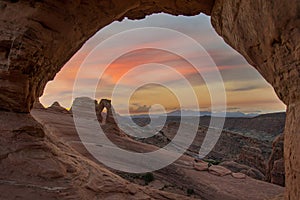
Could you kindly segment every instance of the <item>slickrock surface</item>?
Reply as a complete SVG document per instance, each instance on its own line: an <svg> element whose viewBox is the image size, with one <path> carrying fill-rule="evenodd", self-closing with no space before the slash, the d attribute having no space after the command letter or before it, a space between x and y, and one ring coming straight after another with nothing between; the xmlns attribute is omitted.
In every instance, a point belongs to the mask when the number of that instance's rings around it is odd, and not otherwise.
<svg viewBox="0 0 300 200"><path fill-rule="evenodd" d="M253 179L247 176L245 179L239 179L235 178L230 175L226 176L218 176L211 174L207 171L199 171L193 167L196 165L193 158L188 156L183 156L173 164L160 170L153 172L155 179L165 184L165 186L162 190L185 195L187 193L177 188L193 189L197 198L208 199L226 199L224 200L250 199L259 200L272 198L284 192L284 188L273 184ZM100 166L104 168L102 164L94 160L92 156L88 153L81 143L75 129L73 120L71 114L66 114L59 112L50 112L45 109L34 109L31 113L38 121L49 129L53 134L61 139L63 143L71 146L83 155L95 161ZM156 150L157 147L139 142L133 140L129 137L120 136L113 127L107 127L108 132L112 141L123 149L127 149L138 152L148 152ZM155 183L152 187L156 188L162 183ZM126 174L119 173L123 177L129 176ZM260 189L264 187L264 191Z"/></svg>
<svg viewBox="0 0 300 200"><path fill-rule="evenodd" d="M0 112L0 118L1 122L0 127L1 132L0 143L0 199L24 199L28 200L37 199L122 199L188 199L183 196L178 195L155 190L130 183L101 166L96 164L78 153L56 137L47 128L42 126L28 114L17 114L9 112ZM71 115L63 113L68 116Z"/></svg>
<svg viewBox="0 0 300 200"><path fill-rule="evenodd" d="M225 176L231 174L232 172L228 169L224 167L217 165L213 165L209 167L209 170L208 168L209 173L219 176Z"/></svg>

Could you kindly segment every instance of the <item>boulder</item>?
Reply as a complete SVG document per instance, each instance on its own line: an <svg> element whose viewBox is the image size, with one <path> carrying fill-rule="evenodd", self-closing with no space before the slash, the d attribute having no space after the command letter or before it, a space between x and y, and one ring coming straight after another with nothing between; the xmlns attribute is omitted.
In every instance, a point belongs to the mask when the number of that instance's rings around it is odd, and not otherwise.
<svg viewBox="0 0 300 200"><path fill-rule="evenodd" d="M193 165L194 169L198 171L207 171L209 167L208 163L203 161L197 161L199 162L194 162Z"/></svg>
<svg viewBox="0 0 300 200"><path fill-rule="evenodd" d="M241 173L243 173L250 177L251 177L258 180L265 180L265 176L258 170L253 168L251 168L247 170L242 170Z"/></svg>
<svg viewBox="0 0 300 200"><path fill-rule="evenodd" d="M249 170L250 168L249 166L242 164L236 163L238 162L230 161L225 161L219 164L219 165L224 167L232 171L233 172L238 173L236 172L241 172L243 170Z"/></svg>
<svg viewBox="0 0 300 200"><path fill-rule="evenodd" d="M282 158L280 159L275 161L273 165L273 167L271 173L271 178L270 182L278 185L284 186L285 184L285 176L284 159Z"/></svg>
<svg viewBox="0 0 300 200"><path fill-rule="evenodd" d="M243 146L243 147L240 154L239 153L238 162L243 164L257 169L263 173L264 175L266 168L266 162L261 149L256 147L247 146Z"/></svg>
<svg viewBox="0 0 300 200"><path fill-rule="evenodd" d="M242 173L234 173L230 174L233 175L231 176L237 179L245 179L246 177L246 175Z"/></svg>
<svg viewBox="0 0 300 200"><path fill-rule="evenodd" d="M208 168L209 172L209 173L219 176L225 176L231 174L232 172L228 169L224 167L216 165L213 165Z"/></svg>
<svg viewBox="0 0 300 200"><path fill-rule="evenodd" d="M263 173L256 169L246 165L237 163L238 162L230 161L227 161L220 163L220 166L222 166L230 170L234 173L241 173L246 175L255 179L262 180L266 179L265 178L265 175L264 177Z"/></svg>

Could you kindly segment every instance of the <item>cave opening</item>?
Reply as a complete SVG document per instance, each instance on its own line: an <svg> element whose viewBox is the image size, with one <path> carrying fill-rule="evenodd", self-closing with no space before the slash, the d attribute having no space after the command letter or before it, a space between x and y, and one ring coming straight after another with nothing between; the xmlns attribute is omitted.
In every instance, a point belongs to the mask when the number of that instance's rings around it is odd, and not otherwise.
<svg viewBox="0 0 300 200"><path fill-rule="evenodd" d="M126 19L120 22L115 22L102 29L91 38L85 44L71 59L56 76L54 80L48 83L45 89L44 94L40 99L41 103L46 107L54 101L59 101L66 109L71 108L74 97L72 93L74 83L78 77L77 73L84 60L96 47L107 39L122 32L149 27L168 28L187 35L202 45L214 61L223 79L227 97L226 110L222 110L212 113L210 107L210 96L202 77L197 74L193 70L189 70L189 64L182 59L163 51L144 48L142 42L134 49L121 55L109 67L102 65L103 56L100 51L86 67L92 68L96 71L98 67L107 68L104 74L100 78L94 73L87 73L82 77L84 85L81 95L86 93L93 81L99 79L95 96L88 96L97 100L104 99L111 99L113 107L117 109L119 115L129 116L133 117L134 125L145 127L151 123L151 116L154 120L162 114L174 117L180 117L195 116L198 111L203 118L201 125L208 126L205 115L212 117L219 117L227 111L227 119L224 130L236 132L252 141L247 145L237 146L224 150L224 146L234 142L222 137L216 148L217 150L209 155L206 160L215 163L220 163L228 158L250 166L244 173L257 179L271 181L269 166L273 167L275 160L271 158L272 150L272 142L278 136L283 133L285 116L282 112L286 111L285 106L278 98L273 89L257 71L245 61L243 57L224 42L222 38L217 35L210 23L210 17L202 14L191 17L175 16L164 14L155 14L138 21L134 21ZM199 108L191 103L181 107L178 97L163 85L171 82L173 87L177 87L181 92L187 90L187 86L183 86L182 81L185 77L190 82L197 97ZM181 43L177 39L157 34L157 42L171 47L174 43ZM183 77L174 77L165 69L160 66L150 66L157 63L171 66L181 73ZM120 41L112 44L111 49L106 49L111 53L106 55L110 56L118 46L126 45L128 41ZM164 132L169 130L158 130L165 141L160 145L168 143L175 135L166 136ZM108 116L106 106L101 114L101 123L105 124ZM128 94L129 88L137 85L136 89L127 100L123 92ZM143 65L150 62L150 65L142 68L125 77L126 73L131 72L136 67ZM185 51L190 51L191 47L176 44L175 47ZM113 91L117 84L120 92L112 98ZM148 84L140 84L139 79L148 79ZM152 138L144 141L152 144L158 141ZM169 119L169 128L173 122L173 128L179 125ZM283 177L275 183L284 185ZM190 55L192 59L196 55L191 51ZM140 78L141 74L146 74L147 77ZM226 158L225 154L234 154ZM224 165L230 168L232 166L225 163ZM196 152L200 148L196 148L192 150ZM268 148L261 148L264 144ZM248 160L247 156L254 156ZM277 145L282 144L281 139ZM227 153L220 154L223 150ZM158 81L162 84L154 84ZM187 100L192 97L186 96ZM269 128L272 124L274 128ZM265 140L269 142L260 142Z"/></svg>
<svg viewBox="0 0 300 200"><path fill-rule="evenodd" d="M91 38L84 45L64 66L60 72L56 75L53 81L48 82L43 95L40 99L41 103L46 107L50 106L53 102L58 101L66 108L71 108L72 102L72 91L73 87L79 67L90 52L98 45L110 37L119 33L133 29L148 27L160 27L173 29L187 35L202 45L215 62L223 78L227 97L227 112L239 112L256 115L274 112L281 112L286 109L285 105L280 101L270 85L251 65L249 65L241 55L225 43L221 37L219 37L210 23L210 17L203 14L190 17L180 16L174 16L167 14L154 14L140 20L133 20L125 19L120 22L114 22L99 31ZM103 79L101 91L97 91L96 96L97 99L106 98L111 99L111 92L113 88L125 73L132 69L136 65L145 64L138 60L145 60L145 62L159 62L181 70L180 73L188 76L189 81L193 82L193 87L197 88L197 99L203 98L201 108L208 112L209 102L205 96L210 95L199 85L203 85L201 76L196 76L194 71L190 70L183 71L184 67L189 68L186 63L176 60L177 58L171 55L162 55L166 53L164 52L145 50L140 50L143 44L140 43L141 47L137 46L138 52L132 52L118 59L117 62L113 63L101 78L92 74L86 75L86 88L83 90L88 90L90 83L92 79ZM152 84L142 86L133 95L130 104L132 114L137 113L143 114L149 111L150 106L156 103L161 103L169 111L174 111L179 108L179 104L175 102L165 89ZM161 45L173 45L175 38L167 38L163 35L157 35L157 41L167 43ZM96 70L95 63L99 62L98 67L106 68L106 66L101 66L102 58L101 51L90 65L85 67L90 67ZM177 87L180 87L180 80L165 76L160 79L174 82L178 81ZM136 72L128 78L134 79L134 75L138 77L138 73L149 73L145 68ZM162 96L165 95L164 102L155 102L155 96ZM112 49L110 54L113 54L113 48L127 44L125 42L118 44L113 44ZM114 105L118 105L122 104L121 99L112 99ZM182 45L176 47L187 51L189 47ZM157 71L160 75L168 72L165 70ZM176 62L183 67L181 68L170 62ZM183 109L193 109L193 104ZM132 83L123 83L126 84L133 84L139 80L133 80ZM152 58L161 56L161 60L154 59ZM149 98L142 99L143 93ZM191 53L191 57L196 56ZM155 91L155 95L150 93Z"/></svg>

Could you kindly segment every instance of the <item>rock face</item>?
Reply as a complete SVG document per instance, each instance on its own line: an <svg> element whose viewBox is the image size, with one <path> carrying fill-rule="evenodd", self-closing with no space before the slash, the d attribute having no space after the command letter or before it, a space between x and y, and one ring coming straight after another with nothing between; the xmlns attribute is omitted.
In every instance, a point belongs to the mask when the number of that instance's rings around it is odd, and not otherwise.
<svg viewBox="0 0 300 200"><path fill-rule="evenodd" d="M157 0L131 0L127 1L115 0L104 0L100 2L96 0L86 1L46 1L0 1L0 26L0 109L15 112L29 112L36 98L41 96L46 83L51 80L66 62L83 44L89 38L97 31L112 22L127 17L131 19L139 19L149 14L160 12L164 12L176 15L193 15L203 12L211 15L212 23L218 33L223 37L225 41L242 54L250 64L254 66L273 87L280 98L287 106L287 117L285 129L285 145L284 149L286 177L286 199L299 199L300 195L300 147L300 63L300 15L300 0L291 0L287 3L281 0L267 1L256 0L252 1L242 0L200 0L196 1L180 0L167 0L163 1Z"/></svg>
<svg viewBox="0 0 300 200"><path fill-rule="evenodd" d="M283 146L284 140L284 136L285 135L281 134L273 141L273 148L272 153L269 160L268 164L267 175L267 181L269 181L275 184L277 184L283 186L285 185L285 177L284 162L283 155L284 157Z"/></svg>
<svg viewBox="0 0 300 200"><path fill-rule="evenodd" d="M290 198L291 199L299 199L300 193L300 171L299 173L300 165L299 161L300 159L300 136L299 132L300 128L300 102L296 102L288 106L287 113L288 114L285 128L284 137L284 147L285 169L285 184L287 189L286 195L286 199Z"/></svg>
<svg viewBox="0 0 300 200"><path fill-rule="evenodd" d="M285 186L285 173L284 160L282 157L281 159L277 159L279 160L274 161L273 168L271 172L271 183L277 184L283 186Z"/></svg>
<svg viewBox="0 0 300 200"><path fill-rule="evenodd" d="M229 44L243 55L250 64L254 66L269 83L274 87L275 91L279 97L287 106L287 116L285 130L284 150L286 178L286 199L299 199L300 195L300 147L300 136L299 132L300 126L300 39L300 4L299 0L292 0L287 3L281 0L267 1L258 1L235 0L231 1L221 0L216 0L211 15L211 21L216 30L224 39Z"/></svg>
<svg viewBox="0 0 300 200"><path fill-rule="evenodd" d="M300 2L297 0L292 0L287 4L281 0L267 1L255 1L235 0L231 1L221 0L216 0L211 16L213 26L219 34L223 37L225 41L242 54L250 64L254 66L261 74L274 88L277 94L284 103L289 104L294 103L300 99L300 71L299 62L300 51L299 46L300 20L299 16ZM261 7L263 10L259 11Z"/></svg>
<svg viewBox="0 0 300 200"><path fill-rule="evenodd" d="M238 159L240 163L244 164L248 166L257 168L259 170L263 173L265 173L266 168L266 164L264 156L263 158L262 150L256 147L244 146L242 149Z"/></svg>

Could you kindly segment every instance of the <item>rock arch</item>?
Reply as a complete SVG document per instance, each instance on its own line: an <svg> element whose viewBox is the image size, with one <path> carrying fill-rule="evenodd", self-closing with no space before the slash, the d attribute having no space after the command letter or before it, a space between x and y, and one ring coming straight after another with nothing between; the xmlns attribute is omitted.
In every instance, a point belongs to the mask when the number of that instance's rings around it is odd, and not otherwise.
<svg viewBox="0 0 300 200"><path fill-rule="evenodd" d="M300 57L300 0L292 0L288 2L280 0L267 1L259 0L250 1L246 0L200 0L196 1L184 0L107 0L99 1L95 0L63 1L53 0L33 1L10 1L6 0L0 2L0 22L1 26L0 35L0 110L25 113L29 112L36 98L42 95L44 87L48 81L53 79L55 75L71 57L95 32L116 20L121 20L125 17L132 19L139 19L153 13L163 12L175 15L195 15L201 12L211 16L212 23L218 33L223 37L225 41L242 54L251 65L255 67L274 88L278 96L287 106L287 117L285 131L285 140L284 149L286 173L286 199L300 199L300 136L299 132L300 126Z"/></svg>
<svg viewBox="0 0 300 200"><path fill-rule="evenodd" d="M116 124L115 120L114 119L114 110L111 104L111 100L105 99L101 99L99 103L96 108L99 121L103 123L111 123ZM102 114L101 114L104 109L105 107L106 109L106 116L103 120Z"/></svg>

